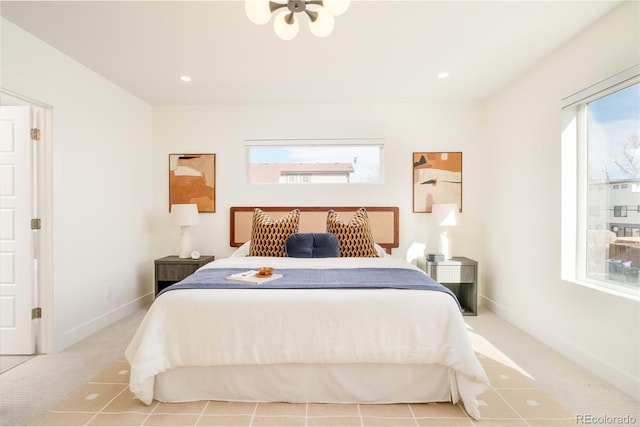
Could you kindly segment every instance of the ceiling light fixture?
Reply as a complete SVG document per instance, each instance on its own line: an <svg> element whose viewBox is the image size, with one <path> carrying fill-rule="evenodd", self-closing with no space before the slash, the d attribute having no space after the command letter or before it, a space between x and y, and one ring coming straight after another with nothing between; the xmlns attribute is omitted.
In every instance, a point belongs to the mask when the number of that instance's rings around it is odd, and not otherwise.
<svg viewBox="0 0 640 427"><path fill-rule="evenodd" d="M348 8L351 0L283 0L279 2L267 0L245 0L245 10L248 17L255 24L262 25L268 22L274 14L274 29L277 36L284 40L290 40L296 37L299 30L299 24L296 13L304 13L308 16L310 30L316 37L325 37L332 32L334 25L334 16L342 15Z"/></svg>
<svg viewBox="0 0 640 427"><path fill-rule="evenodd" d="M437 75L437 77L440 79L444 79L449 77L449 73L447 72L442 72Z"/></svg>
<svg viewBox="0 0 640 427"><path fill-rule="evenodd" d="M186 82L190 82L192 80L190 76L185 75L181 75L183 76L180 76L180 80Z"/></svg>

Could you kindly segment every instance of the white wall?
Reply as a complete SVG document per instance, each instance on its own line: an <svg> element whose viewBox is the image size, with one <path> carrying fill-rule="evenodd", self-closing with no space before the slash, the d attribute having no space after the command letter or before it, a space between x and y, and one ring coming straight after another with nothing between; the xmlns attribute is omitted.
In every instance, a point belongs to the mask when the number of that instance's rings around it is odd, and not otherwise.
<svg viewBox="0 0 640 427"><path fill-rule="evenodd" d="M153 261L151 256L149 223L151 203L151 107L3 18L1 22L2 88L53 106L53 248L54 256L53 289L55 326L55 349L61 350L123 316L142 303L141 298L152 291ZM43 317L52 315L44 311Z"/></svg>
<svg viewBox="0 0 640 427"><path fill-rule="evenodd" d="M492 97L486 102L482 179L486 183L483 256L484 264L484 303L515 324L603 377L638 400L640 394L640 304L560 280L560 181L561 177L560 148L560 100L574 93L640 62L640 39L638 35L640 2L624 2L608 15Z"/></svg>
<svg viewBox="0 0 640 427"><path fill-rule="evenodd" d="M437 250L437 241L430 234L430 214L412 212L412 151L463 151L463 203L462 224L451 233L455 254L478 258L480 254L481 192L481 147L479 143L481 111L477 103L434 103L421 105L411 104L350 104L153 107L154 151L153 155L154 209L154 256L160 257L178 252L178 230L171 223L168 211L168 153L215 153L217 166L216 181L217 213L200 215L200 224L193 227L194 246L202 253L224 257L233 251L229 245L229 207L236 205L295 205L338 206L387 205L400 207L400 247L393 253L402 258L412 242L428 242L433 250ZM384 138L384 184L340 185L247 185L244 140L262 138L329 138L334 137L367 137Z"/></svg>

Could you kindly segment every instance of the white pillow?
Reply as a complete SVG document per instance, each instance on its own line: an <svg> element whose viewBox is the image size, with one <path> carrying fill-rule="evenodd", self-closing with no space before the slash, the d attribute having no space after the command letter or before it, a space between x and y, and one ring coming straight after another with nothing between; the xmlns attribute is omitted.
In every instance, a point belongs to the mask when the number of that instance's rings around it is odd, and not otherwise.
<svg viewBox="0 0 640 427"><path fill-rule="evenodd" d="M380 257L386 257L390 256L383 247L376 243L374 243L374 247L379 258Z"/></svg>
<svg viewBox="0 0 640 427"><path fill-rule="evenodd" d="M247 241L235 250L230 256L231 257L244 257L248 256L250 248L250 241Z"/></svg>

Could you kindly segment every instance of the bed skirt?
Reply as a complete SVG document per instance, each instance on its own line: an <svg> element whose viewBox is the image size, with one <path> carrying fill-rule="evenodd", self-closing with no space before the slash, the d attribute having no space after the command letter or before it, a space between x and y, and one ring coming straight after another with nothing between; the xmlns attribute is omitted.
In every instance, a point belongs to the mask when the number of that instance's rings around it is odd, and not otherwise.
<svg viewBox="0 0 640 427"><path fill-rule="evenodd" d="M280 402L303 403L307 402L322 403L368 403L373 404L435 402L457 402L460 396L456 384L454 371L448 367L437 365L335 364L316 365L312 364L292 364L288 365L263 365L196 367L179 367L164 372L156 376L154 396L157 400L165 402L181 402L202 400Z"/></svg>

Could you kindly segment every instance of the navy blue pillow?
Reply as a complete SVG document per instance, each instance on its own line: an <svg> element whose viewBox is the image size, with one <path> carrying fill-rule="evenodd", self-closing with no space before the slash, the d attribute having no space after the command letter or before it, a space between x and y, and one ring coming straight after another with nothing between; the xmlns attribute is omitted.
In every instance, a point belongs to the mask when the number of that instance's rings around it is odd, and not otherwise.
<svg viewBox="0 0 640 427"><path fill-rule="evenodd" d="M288 257L307 258L315 258L338 257L340 253L340 245L336 236L331 233L294 233L289 236L285 243L286 252Z"/></svg>

